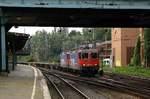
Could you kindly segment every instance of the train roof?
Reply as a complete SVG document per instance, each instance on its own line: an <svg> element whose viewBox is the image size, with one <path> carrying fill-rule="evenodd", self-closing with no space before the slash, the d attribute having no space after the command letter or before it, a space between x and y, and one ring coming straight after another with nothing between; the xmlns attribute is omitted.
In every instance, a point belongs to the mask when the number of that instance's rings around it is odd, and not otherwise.
<svg viewBox="0 0 150 99"><path fill-rule="evenodd" d="M98 52L98 50L96 49L78 49L80 50L76 50L63 52L61 53L66 54L78 52L90 52L88 51L93 52Z"/></svg>
<svg viewBox="0 0 150 99"><path fill-rule="evenodd" d="M77 51L79 52L97 52L99 50L95 49L83 49L81 50Z"/></svg>

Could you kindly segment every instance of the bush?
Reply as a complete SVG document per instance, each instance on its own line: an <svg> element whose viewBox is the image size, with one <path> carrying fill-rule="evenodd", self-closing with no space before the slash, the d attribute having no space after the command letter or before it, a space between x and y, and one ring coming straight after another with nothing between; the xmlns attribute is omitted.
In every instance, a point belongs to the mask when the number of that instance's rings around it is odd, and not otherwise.
<svg viewBox="0 0 150 99"><path fill-rule="evenodd" d="M17 57L18 61L31 62L33 62L38 61L36 60L31 56L19 56Z"/></svg>
<svg viewBox="0 0 150 99"><path fill-rule="evenodd" d="M150 28L146 28L144 32L144 58L145 62L144 62L146 67L150 67Z"/></svg>
<svg viewBox="0 0 150 99"><path fill-rule="evenodd" d="M150 69L146 69L141 67L142 66L135 66L129 67L125 66L127 67L123 66L125 67L114 67L111 69L107 67L104 67L104 71L109 71L109 72L123 74L135 76L146 77L150 77Z"/></svg>
<svg viewBox="0 0 150 99"><path fill-rule="evenodd" d="M140 56L141 58L140 53L140 46L141 44L140 39L140 35L137 39L136 44L134 51L132 62L133 65L136 66L140 66L141 64L141 60Z"/></svg>

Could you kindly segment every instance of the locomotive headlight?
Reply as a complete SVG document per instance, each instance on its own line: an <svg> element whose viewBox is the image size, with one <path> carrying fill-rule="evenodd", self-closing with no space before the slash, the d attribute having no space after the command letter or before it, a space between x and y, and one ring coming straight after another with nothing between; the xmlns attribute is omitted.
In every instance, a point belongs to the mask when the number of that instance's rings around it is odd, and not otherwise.
<svg viewBox="0 0 150 99"><path fill-rule="evenodd" d="M96 63L95 66L97 65Z"/></svg>
<svg viewBox="0 0 150 99"><path fill-rule="evenodd" d="M85 64L82 65L85 66Z"/></svg>

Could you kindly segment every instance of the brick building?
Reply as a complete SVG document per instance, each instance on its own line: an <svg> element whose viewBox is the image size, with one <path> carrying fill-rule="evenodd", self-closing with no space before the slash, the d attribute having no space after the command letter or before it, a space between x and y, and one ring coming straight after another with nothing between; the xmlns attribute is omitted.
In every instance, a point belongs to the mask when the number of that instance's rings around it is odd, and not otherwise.
<svg viewBox="0 0 150 99"><path fill-rule="evenodd" d="M113 61L113 65L116 66L127 66L130 62L133 55L133 53L136 41L137 38L142 29L140 28L112 28L112 49Z"/></svg>
<svg viewBox="0 0 150 99"><path fill-rule="evenodd" d="M110 58L111 52L111 41L106 41L104 42L96 43L96 47L99 51L99 56L101 59Z"/></svg>

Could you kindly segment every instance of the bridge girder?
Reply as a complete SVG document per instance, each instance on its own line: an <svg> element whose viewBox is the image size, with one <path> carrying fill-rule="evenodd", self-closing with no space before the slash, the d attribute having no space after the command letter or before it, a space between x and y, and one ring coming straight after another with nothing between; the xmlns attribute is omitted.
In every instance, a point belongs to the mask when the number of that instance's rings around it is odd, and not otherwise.
<svg viewBox="0 0 150 99"><path fill-rule="evenodd" d="M0 0L0 7L4 14L6 22L6 27L15 26L60 26L69 27L67 26L76 27L140 27L149 26L150 24L150 1L148 0Z"/></svg>
<svg viewBox="0 0 150 99"><path fill-rule="evenodd" d="M105 9L101 10L97 9L73 9L75 8L70 9L62 8L63 9L54 8L48 9L50 8L29 8L7 7L3 7L5 8L0 8L3 10L6 22L6 26L52 26L77 27L140 27L149 26L150 24L150 10L138 9L131 10L123 9Z"/></svg>
<svg viewBox="0 0 150 99"><path fill-rule="evenodd" d="M103 9L150 9L150 1L148 0L0 0L0 6L3 7L29 7L36 8L34 7L41 8L86 8Z"/></svg>

